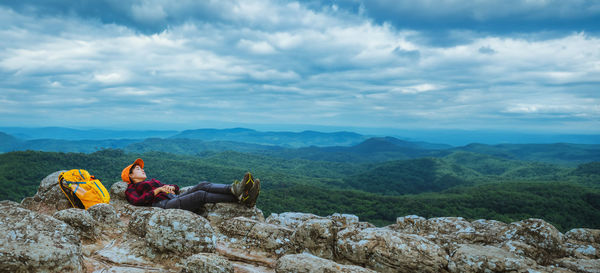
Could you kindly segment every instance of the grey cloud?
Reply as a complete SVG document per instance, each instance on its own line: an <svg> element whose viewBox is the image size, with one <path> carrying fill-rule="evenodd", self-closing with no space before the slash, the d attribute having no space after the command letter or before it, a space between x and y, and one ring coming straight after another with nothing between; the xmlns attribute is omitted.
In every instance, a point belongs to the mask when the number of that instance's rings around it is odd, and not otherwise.
<svg viewBox="0 0 600 273"><path fill-rule="evenodd" d="M1 20L11 27L0 30L0 35L10 38L0 41L0 100L1 122L26 121L28 116L21 110L33 107L28 120L72 122L92 122L96 124L127 124L129 116L143 116L147 125L176 123L188 128L200 122L277 123L395 127L410 125L477 127L496 123L516 127L511 121L517 120L531 126L527 117L543 117L554 124L555 113L574 116L584 123L599 117L595 79L600 77L593 66L599 59L598 36L582 33L572 33L562 39L552 36L532 39L525 37L484 34L477 31L448 31L439 39L449 41L442 46L429 42L430 36L422 31L405 31L388 24L379 24L355 10L336 12L331 2L312 2L306 7L302 3L258 1L253 8L233 1L216 2L188 1L170 3L147 1L120 2L101 1L90 6L65 4L56 0L37 7L12 3L12 9L0 7ZM563 113L551 107L556 102L546 101L537 106L531 102L539 97L560 98L571 110L583 105L583 111ZM62 119L56 109L65 98L78 107L68 119ZM244 15L237 14L240 10L260 8ZM526 113L534 107L547 110ZM198 12L215 12L205 16ZM269 12L278 15L269 19Z"/></svg>
<svg viewBox="0 0 600 273"><path fill-rule="evenodd" d="M484 47L480 47L478 51L480 52L478 53L487 54L494 54L496 51L491 48L492 47L486 46L482 46Z"/></svg>
<svg viewBox="0 0 600 273"><path fill-rule="evenodd" d="M387 0L375 0L371 1L357 0L342 1L338 1L342 7L356 10L355 6L362 7L365 13L379 21L392 21L399 27L403 26L418 29L434 27L441 28L459 28L470 29L477 28L501 31L515 28L520 25L524 25L522 29L526 29L532 27L541 30L550 27L555 28L562 24L566 28L570 29L578 25L598 30L598 25L593 23L600 17L600 5L594 0L570 1L553 0L545 1L499 0L486 1L448 0L435 1L431 0L405 0L401 1Z"/></svg>

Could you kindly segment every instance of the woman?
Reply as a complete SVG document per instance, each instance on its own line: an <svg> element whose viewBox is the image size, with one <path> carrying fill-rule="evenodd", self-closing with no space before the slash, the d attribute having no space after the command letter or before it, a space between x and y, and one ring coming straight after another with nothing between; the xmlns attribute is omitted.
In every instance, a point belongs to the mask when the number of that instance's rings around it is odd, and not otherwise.
<svg viewBox="0 0 600 273"><path fill-rule="evenodd" d="M246 173L242 181L235 181L232 185L220 184L215 184L207 182L201 182L183 194L179 195L179 186L172 184L164 184L155 179L146 180L146 175L144 169L144 162L141 158L137 158L134 162L123 169L121 177L123 181L129 184L125 192L126 198L131 204L139 206L148 206L159 207L169 209L174 208L194 211L206 203L235 202L251 207L255 205L258 196L260 191L260 183L259 179L254 179L250 173Z"/></svg>

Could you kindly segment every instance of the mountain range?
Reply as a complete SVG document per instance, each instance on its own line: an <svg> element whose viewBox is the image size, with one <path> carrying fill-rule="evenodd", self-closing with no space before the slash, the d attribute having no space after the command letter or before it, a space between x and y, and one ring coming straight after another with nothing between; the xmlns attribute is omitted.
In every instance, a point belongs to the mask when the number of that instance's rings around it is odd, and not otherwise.
<svg viewBox="0 0 600 273"><path fill-rule="evenodd" d="M476 143L455 147L445 144L440 144L417 141L409 141L391 137L372 137L349 132L326 133L310 131L298 132L261 132L245 128L222 129L208 129L190 130L177 133L166 131L147 131L137 132L141 136L156 134L164 134L166 138L155 138L83 139L69 140L95 132L57 128L49 128L50 132L65 133L76 132L74 136L63 139L52 138L38 139L22 139L0 131L0 152L31 150L55 152L77 152L90 153L105 149L121 149L127 152L140 153L155 151L189 155L204 155L218 152L235 151L288 159L300 159L318 161L347 162L379 162L427 157L443 157L458 151L489 155L498 158L513 160L533 161L574 166L578 164L593 161L600 161L600 144L553 143L549 144L502 144L492 145ZM133 135L133 131L106 131L105 133L114 136Z"/></svg>

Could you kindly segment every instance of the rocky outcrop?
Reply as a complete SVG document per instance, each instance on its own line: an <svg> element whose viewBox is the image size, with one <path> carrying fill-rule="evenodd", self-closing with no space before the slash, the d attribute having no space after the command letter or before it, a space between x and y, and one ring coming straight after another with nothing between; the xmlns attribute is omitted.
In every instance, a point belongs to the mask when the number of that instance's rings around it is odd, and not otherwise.
<svg viewBox="0 0 600 273"><path fill-rule="evenodd" d="M87 210L83 210L74 208L63 210L54 213L53 217L59 220L63 221L75 229L78 233L80 237L84 239L95 240L99 234L98 222L93 218Z"/></svg>
<svg viewBox="0 0 600 273"><path fill-rule="evenodd" d="M84 272L80 239L76 230L61 220L26 209L14 202L2 201L0 205L0 268L5 272Z"/></svg>
<svg viewBox="0 0 600 273"><path fill-rule="evenodd" d="M21 205L25 208L39 212L48 215L53 215L56 211L71 208L72 206L66 198L58 185L58 177L60 173L67 170L62 170L53 173L44 178L41 182L37 192L33 197L27 197L22 200Z"/></svg>
<svg viewBox="0 0 600 273"><path fill-rule="evenodd" d="M487 271L496 272L526 272L526 270L535 266L535 262L531 259L514 254L506 250L492 246L465 244L459 246L457 250L453 253L451 265L449 266L450 272L483 272Z"/></svg>
<svg viewBox="0 0 600 273"><path fill-rule="evenodd" d="M339 264L330 260L317 257L307 253L303 253L301 254L291 254L283 256L277 261L276 268L276 273L285 273L289 272L304 273L335 273L339 272L348 273L375 273L375 271L357 266Z"/></svg>
<svg viewBox="0 0 600 273"><path fill-rule="evenodd" d="M442 248L422 236L397 232L387 228L370 228L364 229L348 228L338 232L337 239L336 250L341 257L350 262L356 264L364 265L379 272L439 272L444 270L447 266L449 258Z"/></svg>
<svg viewBox="0 0 600 273"><path fill-rule="evenodd" d="M186 260L184 268L181 272L184 273L209 272L212 273L234 273L233 265L226 259L216 254L200 253L202 254L196 254L191 256Z"/></svg>
<svg viewBox="0 0 600 273"><path fill-rule="evenodd" d="M214 252L215 248L216 236L209 222L204 218L188 211L176 209L167 210L167 209L157 211L151 215L146 224L146 234L145 236L147 244L159 251L166 251L181 255L181 254L205 252Z"/></svg>
<svg viewBox="0 0 600 273"><path fill-rule="evenodd" d="M337 213L327 216L296 212L274 213L265 219L261 210L236 204L206 204L194 212L132 206L124 199L125 182L117 182L110 188L111 204L99 204L85 210L71 208L56 183L59 171L43 179L35 196L26 198L20 203L0 201L0 271L13 272L280 272L550 272L558 273L577 272L600 272L600 229L574 229L563 234L550 224L540 219L528 219L507 224L498 221L481 219L472 221L459 217L444 217L426 218L414 215L398 217L395 224L380 228L362 221L355 215Z"/></svg>
<svg viewBox="0 0 600 273"><path fill-rule="evenodd" d="M541 219L528 219L512 223L506 227L499 237L501 241L517 241L521 244L513 244L513 251L519 253L535 260L540 264L545 265L552 264L553 259L565 256L564 235L554 227Z"/></svg>

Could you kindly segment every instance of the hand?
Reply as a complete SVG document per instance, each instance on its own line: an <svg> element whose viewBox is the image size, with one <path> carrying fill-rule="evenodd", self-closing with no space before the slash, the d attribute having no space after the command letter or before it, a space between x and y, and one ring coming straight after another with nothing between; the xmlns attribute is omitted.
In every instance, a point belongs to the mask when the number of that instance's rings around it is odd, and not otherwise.
<svg viewBox="0 0 600 273"><path fill-rule="evenodd" d="M167 189L167 193L173 193L174 195L175 191L175 187L171 185L167 185L163 186Z"/></svg>
<svg viewBox="0 0 600 273"><path fill-rule="evenodd" d="M169 193L173 193L174 191L174 187L169 185L165 185L160 187L154 190L154 195L156 195L160 193L161 192L163 192L167 194Z"/></svg>

